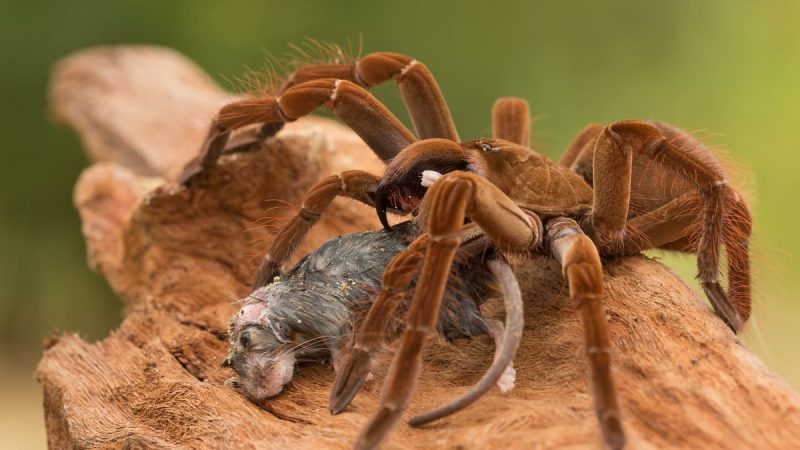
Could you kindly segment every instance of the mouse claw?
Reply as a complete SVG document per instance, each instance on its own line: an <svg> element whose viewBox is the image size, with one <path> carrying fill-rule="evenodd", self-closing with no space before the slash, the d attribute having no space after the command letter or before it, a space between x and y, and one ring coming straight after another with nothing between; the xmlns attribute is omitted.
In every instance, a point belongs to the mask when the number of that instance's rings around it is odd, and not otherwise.
<svg viewBox="0 0 800 450"><path fill-rule="evenodd" d="M370 357L369 353L361 349L353 349L350 353L341 369L336 371L336 378L331 393L329 403L329 411L334 415L341 413L351 402L363 384L371 374L369 369L370 363Z"/></svg>

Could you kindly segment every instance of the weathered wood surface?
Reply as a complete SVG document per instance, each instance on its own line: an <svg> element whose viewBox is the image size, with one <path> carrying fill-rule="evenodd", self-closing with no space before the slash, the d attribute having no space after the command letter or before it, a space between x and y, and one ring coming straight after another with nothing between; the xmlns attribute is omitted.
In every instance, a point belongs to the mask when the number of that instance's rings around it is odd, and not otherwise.
<svg viewBox="0 0 800 450"><path fill-rule="evenodd" d="M198 68L171 50L148 47L108 47L88 50L66 58L54 68L50 102L56 117L77 129L94 161L77 182L74 198L82 219L90 266L104 274L126 304L125 318L120 328L98 343L87 343L73 333L52 338L36 373L44 389L48 438L51 448L91 447L346 448L377 402L379 382L370 382L346 413L332 417L326 408L333 369L322 365L303 366L287 390L262 410L222 384L231 373L218 367L228 348L223 336L236 299L246 295L253 270L277 223L293 211L306 187L323 176L354 167L380 172L382 165L350 131L326 119L301 119L252 151L224 156L222 164L187 190L173 182L183 164L195 154L214 110L230 99ZM638 256L606 265L606 302L614 348L614 367L631 448L800 448L800 397L751 354L693 291L661 264ZM601 448L583 354L581 323L567 297L564 282L553 261L537 257L518 271L526 302L526 332L516 360L517 388L507 396L495 391L461 413L422 429L400 426L387 448ZM466 390L489 364L493 350L488 338L480 338L450 346L432 339L426 354L426 369L409 413L423 412ZM350 202L338 202L322 225L315 230L307 248L312 248L332 235L376 227L373 213ZM490 302L488 314L499 316L496 304Z"/></svg>

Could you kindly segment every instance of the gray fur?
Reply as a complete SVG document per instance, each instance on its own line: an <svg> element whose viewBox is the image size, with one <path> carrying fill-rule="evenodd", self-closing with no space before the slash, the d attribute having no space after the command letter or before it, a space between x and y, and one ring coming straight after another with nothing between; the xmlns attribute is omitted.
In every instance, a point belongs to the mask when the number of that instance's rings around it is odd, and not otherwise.
<svg viewBox="0 0 800 450"><path fill-rule="evenodd" d="M380 290L381 277L390 260L405 248L418 233L411 222L405 222L388 231L381 230L345 235L330 240L305 257L286 273L251 294L241 311L231 320L230 333L231 351L224 365L232 367L240 379L230 382L255 401L264 401L263 385L267 384L277 360L288 361L326 360L352 337L354 323L370 305L372 297ZM478 256L454 264L443 303L438 326L439 332L448 339L486 334L488 329L478 307L494 288L493 278ZM410 297L398 311L398 321L404 317ZM261 311L257 320L245 315L251 311ZM280 388L274 385L267 396L275 395ZM240 338L247 333L245 346Z"/></svg>

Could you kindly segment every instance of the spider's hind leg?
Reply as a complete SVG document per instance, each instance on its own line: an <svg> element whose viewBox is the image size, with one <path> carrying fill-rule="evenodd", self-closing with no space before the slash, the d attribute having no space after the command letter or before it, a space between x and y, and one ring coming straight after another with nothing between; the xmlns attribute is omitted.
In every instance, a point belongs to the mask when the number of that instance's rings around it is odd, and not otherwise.
<svg viewBox="0 0 800 450"><path fill-rule="evenodd" d="M724 174L710 151L695 141L690 141L677 130L666 125L639 121L623 121L605 127L597 138L592 159L592 173L594 188L594 198L591 219L586 225L601 252L606 255L622 254L625 248L626 230L631 198L633 162L634 155L658 163L664 168L659 175L653 177L653 183L663 183L669 176L681 179L690 187L686 193L696 193L701 205L697 212L700 218L691 221L700 225L696 243L698 278L715 311L734 332L739 332L750 314L749 269L747 243L750 232L750 217L745 204L728 184ZM730 281L727 294L723 289L720 280L720 249L724 244L728 257ZM685 236L691 234L693 226L682 230Z"/></svg>
<svg viewBox="0 0 800 450"><path fill-rule="evenodd" d="M585 178L588 183L592 184L592 177L591 170L594 148L597 138L603 129L603 126L598 124L592 124L585 126L573 140L565 151L560 159L559 163L563 166L570 168L578 173ZM584 168L589 170L580 170Z"/></svg>

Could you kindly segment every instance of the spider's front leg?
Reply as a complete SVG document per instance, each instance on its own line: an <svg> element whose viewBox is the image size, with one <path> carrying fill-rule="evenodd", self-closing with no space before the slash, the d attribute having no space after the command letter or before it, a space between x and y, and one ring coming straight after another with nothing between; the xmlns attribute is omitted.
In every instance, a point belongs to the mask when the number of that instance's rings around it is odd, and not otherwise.
<svg viewBox="0 0 800 450"><path fill-rule="evenodd" d="M338 414L346 408L368 377L373 357L384 340L384 334L400 303L405 299L407 291L418 272L426 251L429 240L424 236L411 243L407 249L396 256L388 265L382 277L381 290L353 339L343 363L335 367L336 377L331 393L329 407L332 414ZM504 392L513 387L514 371L512 361L521 340L524 322L521 294L513 272L507 264L499 260L491 260L487 265L501 287L506 313L505 324L499 320L486 319L486 324L495 343L495 359L480 380L464 394L448 403L411 419L409 423L413 426L419 426L455 413L471 404L496 385ZM460 245L460 251L469 254L473 252L484 253L486 246L486 237L478 226L466 226L460 236L461 241L468 243Z"/></svg>
<svg viewBox="0 0 800 450"><path fill-rule="evenodd" d="M504 394L513 386L516 373L512 366L512 362L521 341L524 325L523 303L519 286L514 273L510 266L504 261L495 259L488 262L487 265L500 286L503 294L506 317L505 323L493 320L487 323L490 328L490 334L495 341L495 357L491 366L477 383L464 394L448 403L422 414L415 416L408 423L413 426L420 426L447 416L464 409L485 394L493 385L497 385Z"/></svg>
<svg viewBox="0 0 800 450"><path fill-rule="evenodd" d="M312 65L300 68L290 75L282 86L282 90L310 80L325 78L335 78L349 81L366 89L395 78L403 99L418 135L421 139L436 138L444 138L456 142L460 140L447 105L436 80L426 66L410 56L398 53L386 52L378 52L369 54L350 64L334 64Z"/></svg>
<svg viewBox="0 0 800 450"><path fill-rule="evenodd" d="M377 447L398 422L407 407L420 374L422 361L421 352L425 337L435 329L442 299L453 259L460 242L460 234L465 220L468 216L494 241L500 250L538 248L542 239L542 226L538 218L525 213L497 187L484 178L468 172L452 172L444 175L432 185L424 197L421 209L425 211L427 233L419 238L426 241L426 250L418 281L407 316L407 327L401 339L401 345L393 360L383 386L378 410L358 436L355 447L361 449Z"/></svg>
<svg viewBox="0 0 800 450"><path fill-rule="evenodd" d="M563 217L550 220L546 225L547 243L553 256L561 263L563 273L568 281L570 296L577 305L584 326L586 353L590 364L593 394L596 413L604 440L611 449L622 449L625 444L625 437L621 422L621 416L610 369L610 343L608 335L606 313L602 302L603 296L603 280L602 267L598 252L592 240L584 234L579 225L573 220Z"/></svg>
<svg viewBox="0 0 800 450"><path fill-rule="evenodd" d="M327 177L316 184L307 192L299 211L275 238L266 254L263 258L255 278L253 288L257 289L267 284L278 274L283 263L287 260L302 242L309 230L314 226L331 203L338 196L349 197L373 207L374 205L373 197L377 188L379 177L364 171L356 170L351 170Z"/></svg>
<svg viewBox="0 0 800 450"><path fill-rule="evenodd" d="M428 240L424 236L413 241L408 248L393 258L382 275L381 290L368 312L361 326L355 334L346 359L341 368L336 370L336 376L330 396L329 409L332 414L339 414L348 406L369 375L372 356L382 343L385 332L398 307L405 297L406 291L417 274L427 248Z"/></svg>
<svg viewBox="0 0 800 450"><path fill-rule="evenodd" d="M212 122L208 136L200 155L186 166L180 178L182 183L187 183L204 170L212 167L223 153L233 131L250 125L259 124L276 129L281 125L309 114L317 108L324 105L359 135L376 154L385 161L391 159L404 148L417 139L393 114L365 89L349 81L330 78L308 81L291 87L277 97L272 96L241 100L223 107Z"/></svg>

